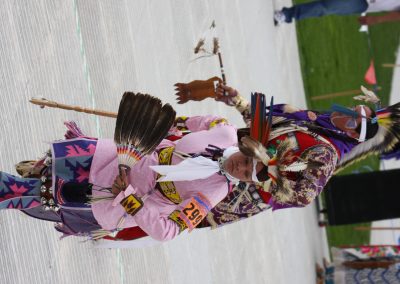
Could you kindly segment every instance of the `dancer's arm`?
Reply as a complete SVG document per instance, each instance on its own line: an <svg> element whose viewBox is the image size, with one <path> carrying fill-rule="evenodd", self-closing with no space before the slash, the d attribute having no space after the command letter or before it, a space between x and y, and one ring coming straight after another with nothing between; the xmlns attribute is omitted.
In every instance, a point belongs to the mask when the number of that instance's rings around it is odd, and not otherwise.
<svg viewBox="0 0 400 284"><path fill-rule="evenodd" d="M229 124L227 120L226 119L219 116L211 115L206 115L204 116L194 116L190 117L182 116L176 118L175 126L178 130L183 131L197 132L200 131L204 130L208 130L218 125L225 125Z"/></svg>
<svg viewBox="0 0 400 284"><path fill-rule="evenodd" d="M311 203L322 191L333 174L338 160L337 152L333 147L327 144L319 144L321 145L311 147L301 154L301 160L309 162L309 166L296 177L296 179L289 179L291 178L283 175L281 184L288 186L291 190L293 194L292 198L286 199L280 197L280 193L284 191L277 187L277 183L272 185L272 191L273 192L270 202L274 210L279 209L297 207L304 207ZM312 162L315 166L310 166Z"/></svg>
<svg viewBox="0 0 400 284"><path fill-rule="evenodd" d="M206 216L213 206L214 206L224 198L228 192L228 187L226 183L224 184L219 183L219 185L214 186L203 193L197 193L183 201L173 208L168 204L169 214L166 214L162 207L163 202L155 202L154 200L148 199L144 202L144 206L137 214L132 217L140 228L153 238L160 241L165 241L173 239L183 231L187 229L191 230L197 226ZM204 183L204 187L208 188L207 180Z"/></svg>

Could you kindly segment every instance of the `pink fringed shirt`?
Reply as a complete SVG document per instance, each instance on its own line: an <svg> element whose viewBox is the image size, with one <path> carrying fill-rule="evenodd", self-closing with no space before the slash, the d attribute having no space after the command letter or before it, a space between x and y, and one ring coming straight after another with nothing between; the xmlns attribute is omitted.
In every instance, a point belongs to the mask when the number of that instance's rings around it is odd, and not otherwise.
<svg viewBox="0 0 400 284"><path fill-rule="evenodd" d="M200 193L208 200L212 208L216 205L227 195L229 190L226 178L218 173L206 179L174 182L175 188L183 201L178 205L173 203L156 190L145 200L143 208L133 217L128 215L121 227L125 228L138 226L150 236L158 240L170 240L179 234L180 228L175 222L168 218L171 213L176 210L182 210L192 197ZM174 146L177 151L188 153L197 153L204 152L206 147L211 144L221 148L226 148L237 144L236 128L230 125L225 125L225 121L216 116L199 116L186 119L186 127L193 132L174 142L164 139L157 149ZM104 229L111 230L116 229L120 219L126 212L119 202L124 196L134 192L139 196L143 196L153 190L156 185L157 174L148 167L152 165L159 165L158 153L154 152L143 159L130 170L129 177L130 186L113 200L98 202L92 205L92 211L97 221ZM111 187L118 172L117 150L114 142L109 139L99 139L97 145L90 172L89 182L93 184L93 195L97 197L110 194L95 189ZM173 155L171 164L178 164L182 159ZM215 125L215 121L224 123Z"/></svg>

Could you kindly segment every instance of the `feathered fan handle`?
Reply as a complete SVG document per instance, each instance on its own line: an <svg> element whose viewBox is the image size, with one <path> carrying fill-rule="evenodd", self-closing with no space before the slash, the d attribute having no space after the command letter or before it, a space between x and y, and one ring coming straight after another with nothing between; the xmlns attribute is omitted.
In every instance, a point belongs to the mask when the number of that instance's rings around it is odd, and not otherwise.
<svg viewBox="0 0 400 284"><path fill-rule="evenodd" d="M367 102L375 104L380 104L380 100L378 96L372 91L363 86L359 87L364 95L360 95L353 97L354 100L358 100Z"/></svg>
<svg viewBox="0 0 400 284"><path fill-rule="evenodd" d="M154 151L163 138L165 138L175 119L175 112L169 104L162 106L161 100L146 94L135 93L129 92L125 92L121 101L118 113L114 136L114 141L117 146L118 157L120 170L128 170L146 155Z"/></svg>
<svg viewBox="0 0 400 284"><path fill-rule="evenodd" d="M246 155L254 158L257 160L261 161L264 165L268 165L270 158L267 153L266 149L260 142L249 136L245 136L241 138L241 145L239 145L240 150Z"/></svg>

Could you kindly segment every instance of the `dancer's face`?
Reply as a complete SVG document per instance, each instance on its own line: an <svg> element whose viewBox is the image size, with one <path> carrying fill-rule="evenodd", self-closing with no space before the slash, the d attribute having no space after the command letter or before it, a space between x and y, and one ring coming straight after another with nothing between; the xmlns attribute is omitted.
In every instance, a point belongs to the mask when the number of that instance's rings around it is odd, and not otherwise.
<svg viewBox="0 0 400 284"><path fill-rule="evenodd" d="M349 108L357 112L360 115L356 118L339 112L333 112L331 115L331 121L336 127L344 132L349 136L353 138L358 139L360 134L355 130L360 126L362 118L362 108L364 108L365 112L365 116L366 118L370 118L372 113L370 108L366 106L363 106L359 105L353 108Z"/></svg>
<svg viewBox="0 0 400 284"><path fill-rule="evenodd" d="M224 162L223 166L225 170L226 171L231 175L236 178L242 181L248 182L252 181L253 163L253 159L249 157L246 156L240 152L238 152L233 154ZM263 164L259 161L256 166L256 171L257 173L263 168Z"/></svg>

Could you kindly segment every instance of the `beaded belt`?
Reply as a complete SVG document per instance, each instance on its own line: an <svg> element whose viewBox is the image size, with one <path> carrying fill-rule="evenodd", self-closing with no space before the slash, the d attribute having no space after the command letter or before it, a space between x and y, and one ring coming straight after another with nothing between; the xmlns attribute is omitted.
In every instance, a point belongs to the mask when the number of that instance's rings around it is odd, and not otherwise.
<svg viewBox="0 0 400 284"><path fill-rule="evenodd" d="M55 202L53 195L51 173L49 173L48 169L51 169L51 164L52 160L50 155L47 155L43 163L46 167L42 170L42 176L40 177L41 185L40 190L41 204L44 210L47 211L51 210L57 212L59 209L58 205Z"/></svg>

